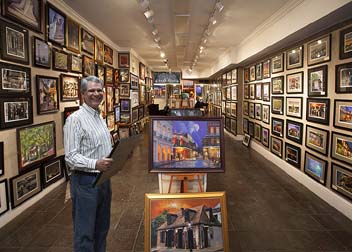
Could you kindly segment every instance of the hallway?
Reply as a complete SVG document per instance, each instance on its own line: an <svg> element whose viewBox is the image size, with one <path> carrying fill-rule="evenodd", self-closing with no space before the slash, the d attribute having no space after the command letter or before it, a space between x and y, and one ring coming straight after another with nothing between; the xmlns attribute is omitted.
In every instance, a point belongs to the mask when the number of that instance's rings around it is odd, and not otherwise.
<svg viewBox="0 0 352 252"><path fill-rule="evenodd" d="M207 191L226 191L230 247L230 252L242 252L257 251L266 252L279 251L283 252L334 251L352 251L352 222L287 175L280 169L254 151L243 146L241 142L234 140L225 133L226 167L225 174L208 174L208 180ZM158 175L148 173L148 140L146 135L141 135L141 144L135 148L131 157L126 163L122 171L112 178L113 199L112 203L111 224L108 239L108 251L125 252L136 251L140 252L144 251L144 193L158 193ZM53 191L0 230L0 252L7 252L30 251L37 252L47 251L54 252L65 252L72 251L72 235L71 202L68 198L67 183L63 183Z"/></svg>

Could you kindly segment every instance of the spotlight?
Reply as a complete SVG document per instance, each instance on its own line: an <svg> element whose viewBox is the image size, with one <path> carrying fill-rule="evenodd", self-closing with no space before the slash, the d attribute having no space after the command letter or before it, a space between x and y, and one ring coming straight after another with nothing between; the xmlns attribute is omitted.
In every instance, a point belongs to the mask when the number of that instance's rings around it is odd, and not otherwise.
<svg viewBox="0 0 352 252"><path fill-rule="evenodd" d="M214 25L215 25L217 21L216 20L214 16L211 16L209 20L210 23Z"/></svg>
<svg viewBox="0 0 352 252"><path fill-rule="evenodd" d="M161 51L160 53L160 57L163 58L165 57L165 53Z"/></svg>
<svg viewBox="0 0 352 252"><path fill-rule="evenodd" d="M154 41L157 43L161 42L160 41L160 37L156 37L155 39L154 37Z"/></svg>
<svg viewBox="0 0 352 252"><path fill-rule="evenodd" d="M217 11L218 9L218 12L221 12L223 10L224 6L220 0L218 2L217 0L216 7Z"/></svg>
<svg viewBox="0 0 352 252"><path fill-rule="evenodd" d="M151 18L154 14L153 10L149 9L148 10L144 12L144 14L147 19Z"/></svg>
<svg viewBox="0 0 352 252"><path fill-rule="evenodd" d="M152 33L155 37L158 33L158 30L155 28L152 32Z"/></svg>

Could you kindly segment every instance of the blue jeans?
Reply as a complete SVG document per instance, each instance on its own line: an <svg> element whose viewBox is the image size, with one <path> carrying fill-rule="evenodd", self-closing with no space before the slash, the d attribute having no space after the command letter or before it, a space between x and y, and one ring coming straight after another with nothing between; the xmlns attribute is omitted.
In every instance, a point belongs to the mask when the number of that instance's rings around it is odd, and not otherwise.
<svg viewBox="0 0 352 252"><path fill-rule="evenodd" d="M110 222L111 196L111 189L110 180L109 180L98 186L94 187L92 186L96 178L95 176L76 174L72 174L70 184L72 203L73 226L74 230L74 252L106 252L106 238L109 230Z"/></svg>

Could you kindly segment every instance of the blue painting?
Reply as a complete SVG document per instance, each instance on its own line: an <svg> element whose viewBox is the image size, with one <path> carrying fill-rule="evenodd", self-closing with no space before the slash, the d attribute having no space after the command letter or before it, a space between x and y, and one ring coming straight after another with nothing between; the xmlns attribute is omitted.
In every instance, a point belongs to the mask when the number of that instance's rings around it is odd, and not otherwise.
<svg viewBox="0 0 352 252"><path fill-rule="evenodd" d="M316 176L320 178L324 177L323 176L323 164L320 162L312 158L308 157L307 160L307 170L314 174Z"/></svg>

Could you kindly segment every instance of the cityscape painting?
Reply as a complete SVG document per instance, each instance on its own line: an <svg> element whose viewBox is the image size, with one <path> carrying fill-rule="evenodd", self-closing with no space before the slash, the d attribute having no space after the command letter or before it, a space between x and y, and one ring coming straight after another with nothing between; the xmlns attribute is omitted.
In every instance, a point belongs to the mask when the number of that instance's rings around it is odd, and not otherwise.
<svg viewBox="0 0 352 252"><path fill-rule="evenodd" d="M150 148L151 150L149 158L149 168L150 172L224 172L225 163L224 152L223 122L222 118L183 117L174 117L151 117L150 130Z"/></svg>

